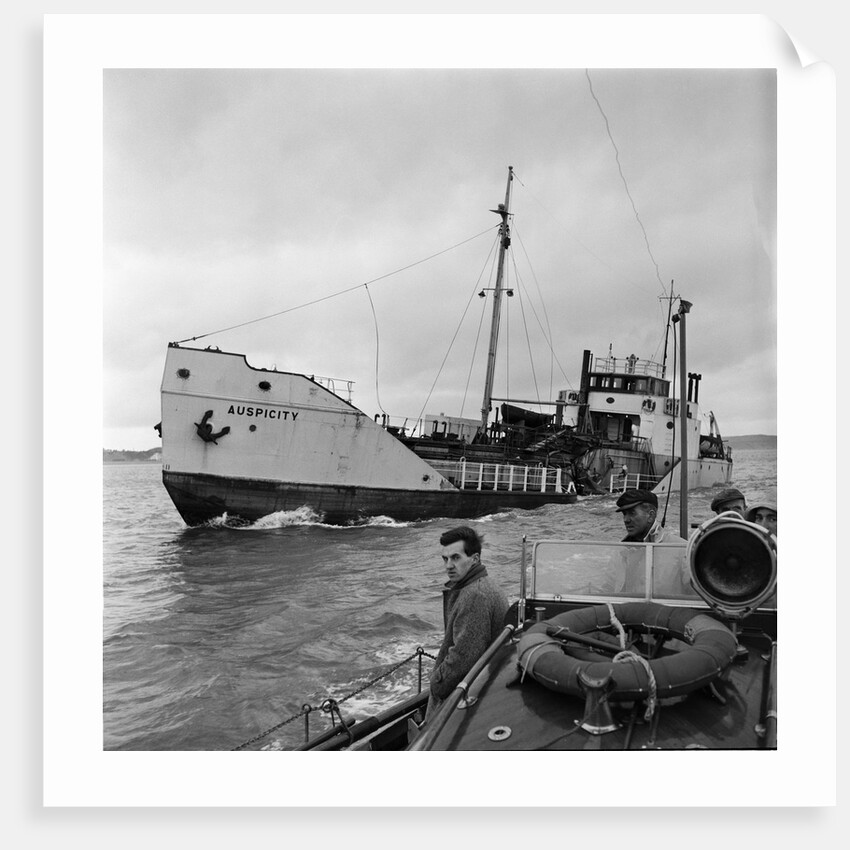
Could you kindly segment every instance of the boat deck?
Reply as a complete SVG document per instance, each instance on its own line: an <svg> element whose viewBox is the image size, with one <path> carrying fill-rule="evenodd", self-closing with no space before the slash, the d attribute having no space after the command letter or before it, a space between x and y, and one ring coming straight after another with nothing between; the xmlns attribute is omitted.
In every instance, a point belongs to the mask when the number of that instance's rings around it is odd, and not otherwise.
<svg viewBox="0 0 850 850"><path fill-rule="evenodd" d="M775 738L764 730L768 708L770 671L775 653L775 615L767 614L741 634L741 643L749 650L746 659L734 662L722 679L711 686L682 697L661 701L650 721L644 720L645 702L611 703L616 730L594 735L579 727L585 710L584 699L551 691L528 676L521 681L517 661L517 638L505 643L469 689L469 706L454 709L442 729L423 749L499 751L524 750L723 749L775 749Z"/></svg>

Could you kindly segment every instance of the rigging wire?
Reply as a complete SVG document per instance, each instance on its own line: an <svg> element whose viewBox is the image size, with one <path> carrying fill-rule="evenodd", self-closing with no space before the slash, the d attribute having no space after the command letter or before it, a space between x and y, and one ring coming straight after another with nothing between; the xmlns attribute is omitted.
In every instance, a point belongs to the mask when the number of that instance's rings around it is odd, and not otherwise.
<svg viewBox="0 0 850 850"><path fill-rule="evenodd" d="M380 350L380 342L378 322L373 300L369 289L368 284L364 284L364 288L368 297L373 316L375 327L376 344L375 361L375 387L377 404L382 413L386 416L388 415L381 404L379 390L379 372Z"/></svg>
<svg viewBox="0 0 850 850"><path fill-rule="evenodd" d="M551 211L517 176L514 170L514 177L527 192L554 221L562 225L570 238L574 241L597 261L613 273L617 275L617 271L608 263L589 248L577 237L573 234L569 232L569 228L560 217Z"/></svg>
<svg viewBox="0 0 850 850"><path fill-rule="evenodd" d="M405 266L365 282L287 309L223 328L177 341L177 344L198 340L221 333L230 331L273 318L326 301L393 276L455 249L476 239L500 226L496 225L451 246Z"/></svg>
<svg viewBox="0 0 850 850"><path fill-rule="evenodd" d="M603 266L612 272L622 277L612 266L596 254L590 249L578 238L571 234L561 218L550 210L528 187L515 172L514 176L517 181L536 202L540 207L544 211L555 221L564 226L569 236L582 248ZM543 307L547 325L549 328L549 338L552 338L551 328L549 326L548 315L545 311L545 303L543 299L534 269L516 226L514 226L514 236L519 239L533 276L537 285ZM654 354L652 359L657 360L659 351L664 341L665 336L669 327L669 320L663 316L663 310L661 320L663 328ZM661 284L663 295L659 296L659 300L667 300L671 297L662 283ZM572 385L562 366L558 364L560 371L572 390ZM617 151L616 145L614 143L609 130L609 138ZM643 227L636 210L635 214L638 219L638 223ZM647 249L652 259L652 254L647 241ZM595 98L600 111L602 111L598 99ZM620 174L625 184L625 179L620 168ZM648 240L644 229L644 240ZM658 268L656 263L656 275L658 275ZM632 203L633 211L635 208L634 201ZM673 281L669 290L672 292ZM552 393L552 388L550 384L550 396ZM632 281L629 285L635 285ZM626 185L627 194L628 192L628 186ZM550 380L551 378L551 368L550 370ZM603 118L605 116L603 111ZM631 201L631 194L629 196Z"/></svg>
<svg viewBox="0 0 850 850"><path fill-rule="evenodd" d="M537 291L546 324L546 329L543 333L550 350L549 398L551 399L553 393L554 375L554 348L551 342L553 337L548 312L541 288L526 248L522 239L516 228L514 228L514 232L519 242L529 266ZM529 298L529 304L534 312L533 304ZM517 276L519 279L519 274L517 271ZM535 312L535 318L537 318L536 311Z"/></svg>
<svg viewBox="0 0 850 850"><path fill-rule="evenodd" d="M666 289L661 279L658 265L653 255L646 230L638 212L620 163L619 151L611 133L609 122L606 114L594 91L589 71L585 69L586 76L591 96L595 102L604 120L607 134L615 152L616 164L637 221L641 229L648 254L655 268L657 280L666 296Z"/></svg>
<svg viewBox="0 0 850 850"><path fill-rule="evenodd" d="M487 302L483 298L481 314L477 331L469 368L460 411L459 418L463 418L463 414L467 397L469 385L475 361L475 357L477 352L480 336L486 314Z"/></svg>
<svg viewBox="0 0 850 850"><path fill-rule="evenodd" d="M516 286L519 296L520 306L523 324L531 369L533 383L534 385L538 406L541 406L539 386L537 381L530 339L524 306L524 301L522 295L522 287Z"/></svg>
<svg viewBox="0 0 850 850"><path fill-rule="evenodd" d="M428 403L454 344L473 298L480 283L481 278L491 257L494 256L494 251L499 239L499 234L497 233L496 238L486 260L468 300L439 368L417 419L420 423L423 417L425 408Z"/></svg>
<svg viewBox="0 0 850 850"><path fill-rule="evenodd" d="M554 346L551 339L551 334L548 335L532 302L529 298L529 305L543 336L548 346L551 356L561 372L561 374L571 389L573 388L572 382L563 367L554 351ZM512 254L512 263L514 263L516 276L519 281L520 277L516 266L515 258Z"/></svg>
<svg viewBox="0 0 850 850"><path fill-rule="evenodd" d="M520 238L520 243L532 274L540 301L546 324L548 339L552 338L551 326L546 306L538 280L532 264L523 242ZM549 397L551 398L553 391L553 376L554 366L553 353L550 347L550 364L549 387ZM530 306L531 302L529 298Z"/></svg>

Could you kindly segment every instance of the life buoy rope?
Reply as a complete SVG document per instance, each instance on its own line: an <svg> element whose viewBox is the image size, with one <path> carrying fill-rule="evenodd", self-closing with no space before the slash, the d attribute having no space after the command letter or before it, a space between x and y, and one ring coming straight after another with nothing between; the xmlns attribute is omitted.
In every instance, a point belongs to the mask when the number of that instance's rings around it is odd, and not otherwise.
<svg viewBox="0 0 850 850"><path fill-rule="evenodd" d="M646 671L649 691L647 701L647 706L644 717L648 721L654 713L657 703L657 683L650 662L642 656L636 653L629 651L623 651L616 654L613 659L613 664L627 662L636 663L642 665Z"/></svg>
<svg viewBox="0 0 850 850"><path fill-rule="evenodd" d="M624 627L617 617L613 603L608 602L606 604L608 608L611 625L617 630L621 648L625 649L626 643L626 636Z"/></svg>
<svg viewBox="0 0 850 850"><path fill-rule="evenodd" d="M524 680L527 675L554 691L577 696L585 694L578 677L581 671L594 679L610 675L614 685L610 698L619 701L648 699L654 704L656 699L682 695L709 684L726 669L735 657L737 642L731 631L719 621L706 614L651 602L609 603L573 610L531 626L521 638L518 647L518 662ZM615 620L625 629L677 638L687 643L687 647L681 651L647 660L633 653L623 654L623 649L612 659L600 653L577 650L574 655L562 639L570 632L579 634L616 628Z"/></svg>

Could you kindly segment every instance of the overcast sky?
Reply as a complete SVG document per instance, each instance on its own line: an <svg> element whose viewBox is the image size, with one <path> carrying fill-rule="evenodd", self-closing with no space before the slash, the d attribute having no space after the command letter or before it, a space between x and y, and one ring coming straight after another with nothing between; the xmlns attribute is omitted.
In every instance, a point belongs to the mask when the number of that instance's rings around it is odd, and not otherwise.
<svg viewBox="0 0 850 850"><path fill-rule="evenodd" d="M517 295L506 300L494 395L542 399L578 384L582 352L661 358L667 307L661 299L670 290L693 304L687 323L688 371L701 373L700 404L715 413L724 436L776 432L776 85L773 70L469 70L105 70L104 75L104 448L141 450L160 445L153 427L161 419L159 389L168 341L199 337L195 344L244 353L252 365L354 380L354 403L368 413L412 418L430 412L479 417L491 300L474 294L491 286L496 217L490 210L504 200L508 166L513 166L513 241L507 281Z"/></svg>

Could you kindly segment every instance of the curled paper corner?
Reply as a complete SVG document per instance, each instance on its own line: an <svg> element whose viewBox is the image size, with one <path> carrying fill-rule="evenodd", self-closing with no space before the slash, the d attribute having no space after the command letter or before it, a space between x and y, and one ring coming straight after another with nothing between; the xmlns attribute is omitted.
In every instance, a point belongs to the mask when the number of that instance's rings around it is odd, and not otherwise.
<svg viewBox="0 0 850 850"><path fill-rule="evenodd" d="M766 19L775 30L777 42L776 47L785 59L799 65L803 69L824 61L821 57L813 52L792 33L787 30L777 21L769 16L765 16Z"/></svg>

